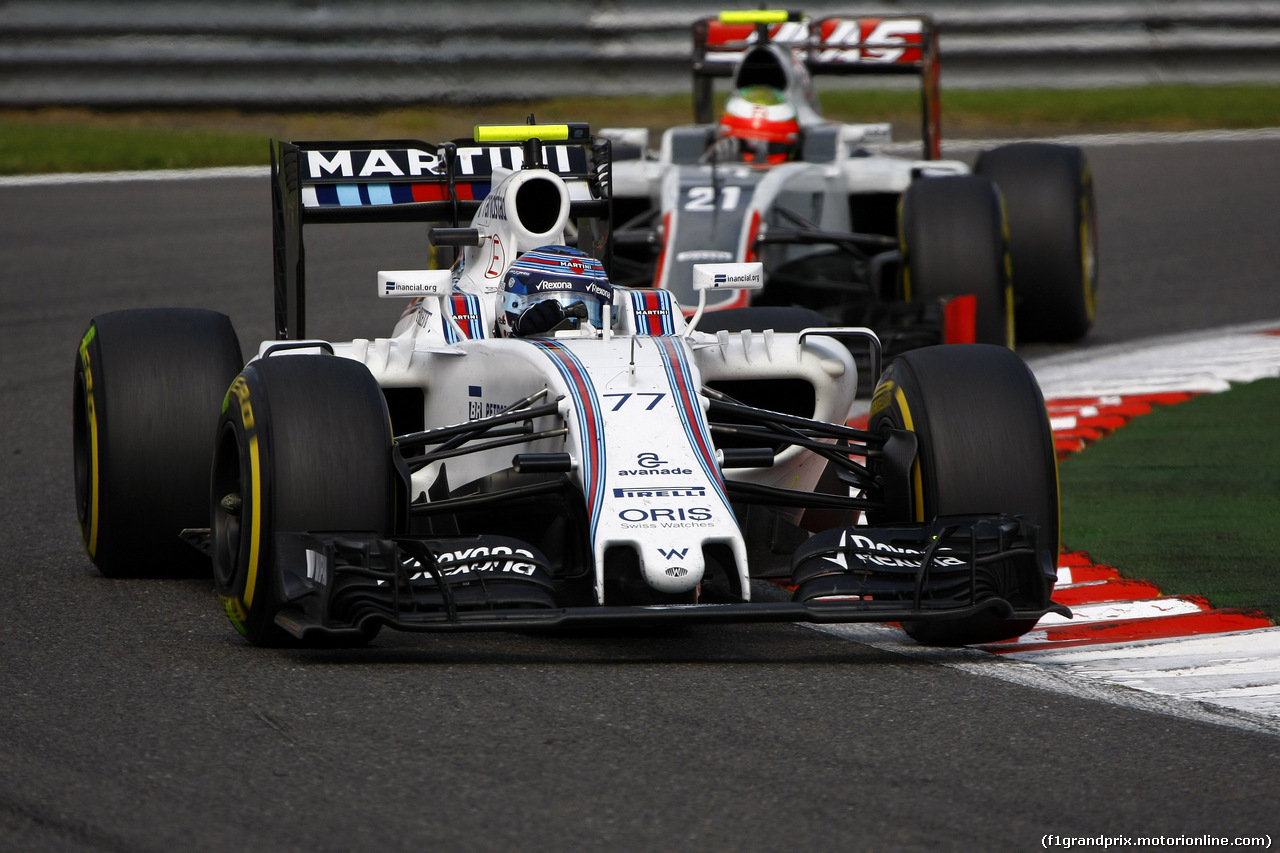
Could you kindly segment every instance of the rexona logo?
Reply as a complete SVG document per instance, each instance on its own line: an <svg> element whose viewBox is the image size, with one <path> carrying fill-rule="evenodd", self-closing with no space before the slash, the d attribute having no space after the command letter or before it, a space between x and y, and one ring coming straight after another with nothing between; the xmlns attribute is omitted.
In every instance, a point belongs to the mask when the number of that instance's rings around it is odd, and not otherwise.
<svg viewBox="0 0 1280 853"><path fill-rule="evenodd" d="M706 495L706 487L696 486L690 487L672 487L648 489L644 488L617 488L613 489L615 497L624 498L657 497L702 497Z"/></svg>

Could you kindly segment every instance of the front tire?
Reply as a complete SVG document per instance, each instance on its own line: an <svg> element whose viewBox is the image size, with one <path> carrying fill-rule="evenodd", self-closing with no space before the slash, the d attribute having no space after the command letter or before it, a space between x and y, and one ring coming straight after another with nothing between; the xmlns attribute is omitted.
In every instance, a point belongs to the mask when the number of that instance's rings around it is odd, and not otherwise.
<svg viewBox="0 0 1280 853"><path fill-rule="evenodd" d="M274 560L273 536L278 532L372 531L384 536L394 533L395 490L392 457L392 432L383 394L367 368L359 362L327 355L285 355L252 361L231 384L218 429L210 495L215 586L232 625L254 645L276 645L288 642L288 635L273 621L285 602ZM371 623L356 645L370 640L381 625Z"/></svg>
<svg viewBox="0 0 1280 853"><path fill-rule="evenodd" d="M1043 398L1031 372L1017 355L1002 347L983 345L953 345L918 349L901 355L884 373L873 398L869 430L882 433L891 428L915 432L919 451L912 467L910 489L913 517L873 519L884 522L927 522L940 515L1008 514L1033 516L1042 529L1044 544L1056 560L1059 542L1059 522L1056 456ZM902 623L907 633L918 641L934 645L965 645L1019 636L1034 627L1034 621L1004 619L984 615L959 620ZM1043 586L1019 589L1019 578L1007 577L1003 597L1042 606Z"/></svg>
<svg viewBox="0 0 1280 853"><path fill-rule="evenodd" d="M972 175L918 178L905 191L900 208L899 237L902 256L902 297L915 304L970 294L976 296L975 342L1013 347L1014 324L1007 243L1004 232L1004 214L999 193L988 179Z"/></svg>
<svg viewBox="0 0 1280 853"><path fill-rule="evenodd" d="M73 389L73 448L76 500L81 534L87 553L102 575L109 577L169 577L208 574L208 558L178 537L184 528L208 528L209 465L220 405L228 386L243 364L238 340L229 318L216 312L194 309L134 309L95 316L82 339L76 361Z"/></svg>
<svg viewBox="0 0 1280 853"><path fill-rule="evenodd" d="M1084 337L1094 323L1098 288L1096 215L1091 171L1085 154L1077 147L1044 143L1016 143L981 153L975 165L975 172L996 182L1003 196L1008 219L1017 330L1021 341L1071 342Z"/></svg>

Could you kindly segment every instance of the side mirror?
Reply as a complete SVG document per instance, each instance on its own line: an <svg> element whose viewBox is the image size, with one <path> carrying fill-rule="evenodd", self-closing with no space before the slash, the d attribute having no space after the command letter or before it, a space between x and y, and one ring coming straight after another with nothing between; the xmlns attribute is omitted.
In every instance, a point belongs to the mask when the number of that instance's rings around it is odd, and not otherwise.
<svg viewBox="0 0 1280 853"><path fill-rule="evenodd" d="M699 294L699 301L696 311L687 324L686 337L692 334L705 310L707 290L762 290L764 286L763 271L763 264L759 262L748 263L715 263L693 264L692 286Z"/></svg>
<svg viewBox="0 0 1280 853"><path fill-rule="evenodd" d="M452 288L452 274L449 269L442 270L394 270L378 272L378 295L382 298L410 298L422 296L448 296Z"/></svg>
<svg viewBox="0 0 1280 853"><path fill-rule="evenodd" d="M450 297L452 290L452 270L395 270L378 272L378 295L383 298L394 298L439 297L443 319L452 327L460 340L467 337L452 314Z"/></svg>

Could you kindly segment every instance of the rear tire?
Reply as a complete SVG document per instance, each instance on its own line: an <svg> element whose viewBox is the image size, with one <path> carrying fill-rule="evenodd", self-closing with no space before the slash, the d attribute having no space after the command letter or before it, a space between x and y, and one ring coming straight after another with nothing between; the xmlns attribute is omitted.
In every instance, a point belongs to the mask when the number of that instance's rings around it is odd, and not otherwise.
<svg viewBox="0 0 1280 853"><path fill-rule="evenodd" d="M918 454L911 473L912 518L880 518L875 522L927 522L940 515L990 514L1033 515L1045 534L1045 544L1056 559L1059 542L1059 524L1056 456L1043 398L1031 372L1017 355L1002 347L983 345L951 345L913 350L901 356L884 372L873 399L869 428L874 434L891 428L913 430L918 440ZM961 645L1017 637L1034 627L1034 622L984 616L941 622L903 622L904 630L917 641L935 645ZM1005 598L1017 595L1017 588L1007 588Z"/></svg>
<svg viewBox="0 0 1280 853"><path fill-rule="evenodd" d="M899 234L902 256L903 297L914 303L971 294L977 297L975 342L1013 347L1013 319L1007 245L1004 235L1004 217L999 194L990 180L973 175L922 178L912 182L904 194L900 210Z"/></svg>
<svg viewBox="0 0 1280 853"><path fill-rule="evenodd" d="M73 451L77 508L84 547L98 570L106 577L166 577L208 574L209 562L205 555L178 537L183 528L207 528L210 459L221 403L232 380L243 364L238 340L229 318L216 312L194 309L135 309L102 314L91 321L79 347L73 386Z"/></svg>
<svg viewBox="0 0 1280 853"><path fill-rule="evenodd" d="M1066 342L1082 339L1094 323L1098 287L1096 218L1091 171L1085 154L1077 147L1043 143L1016 143L980 153L974 171L996 182L1003 196L1008 219L1017 330L1020 340Z"/></svg>
<svg viewBox="0 0 1280 853"><path fill-rule="evenodd" d="M273 542L275 532L372 531L384 536L394 533L395 485L392 463L392 432L382 392L364 364L329 355L285 355L252 361L232 383L218 429L210 500L213 519L212 541L215 585L232 625L254 645L288 644L292 638L275 624L275 616L285 603L274 563ZM380 625L370 623L364 636L351 643L359 646L375 635Z"/></svg>

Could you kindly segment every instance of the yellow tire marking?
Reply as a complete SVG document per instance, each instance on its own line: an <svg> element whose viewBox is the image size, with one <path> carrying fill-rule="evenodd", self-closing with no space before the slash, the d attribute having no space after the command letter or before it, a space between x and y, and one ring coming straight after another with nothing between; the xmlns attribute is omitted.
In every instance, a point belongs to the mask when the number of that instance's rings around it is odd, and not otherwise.
<svg viewBox="0 0 1280 853"><path fill-rule="evenodd" d="M924 521L924 506L922 482L922 477L918 450L917 457L912 466L912 473L915 508L915 521L920 522ZM913 422L905 396L902 390L899 386L894 393L894 398L902 415L904 427L907 431L915 432Z"/></svg>
<svg viewBox="0 0 1280 853"><path fill-rule="evenodd" d="M1005 346L1011 350L1015 349L1016 337L1014 297L1014 292L1012 283L1006 285L1005 292L1005 303L1006 307L1005 326Z"/></svg>
<svg viewBox="0 0 1280 853"><path fill-rule="evenodd" d="M91 325L82 340L79 351L85 381L86 413L89 422L91 470L90 505L89 531L82 530L82 536L88 553L91 558L96 556L96 550L99 526L99 452L98 429L94 396L93 379L88 350L91 343L96 336L96 325Z"/></svg>
<svg viewBox="0 0 1280 853"><path fill-rule="evenodd" d="M233 625L240 634L247 636L248 632L247 625L247 616L243 604L239 598L228 596L220 596L225 612Z"/></svg>
<svg viewBox="0 0 1280 853"><path fill-rule="evenodd" d="M252 487L252 499L250 556L245 594L245 608L251 607L256 584L256 579L260 549L261 521L261 477L258 440L256 434L250 434L249 441Z"/></svg>
<svg viewBox="0 0 1280 853"><path fill-rule="evenodd" d="M232 384L229 390L227 402L232 394L239 400L241 421L249 442L249 452L251 472L251 508L249 561L243 598L245 608L251 608L256 584L260 548L261 526L261 471L258 439L256 433L256 426L248 392L247 383L242 373Z"/></svg>

